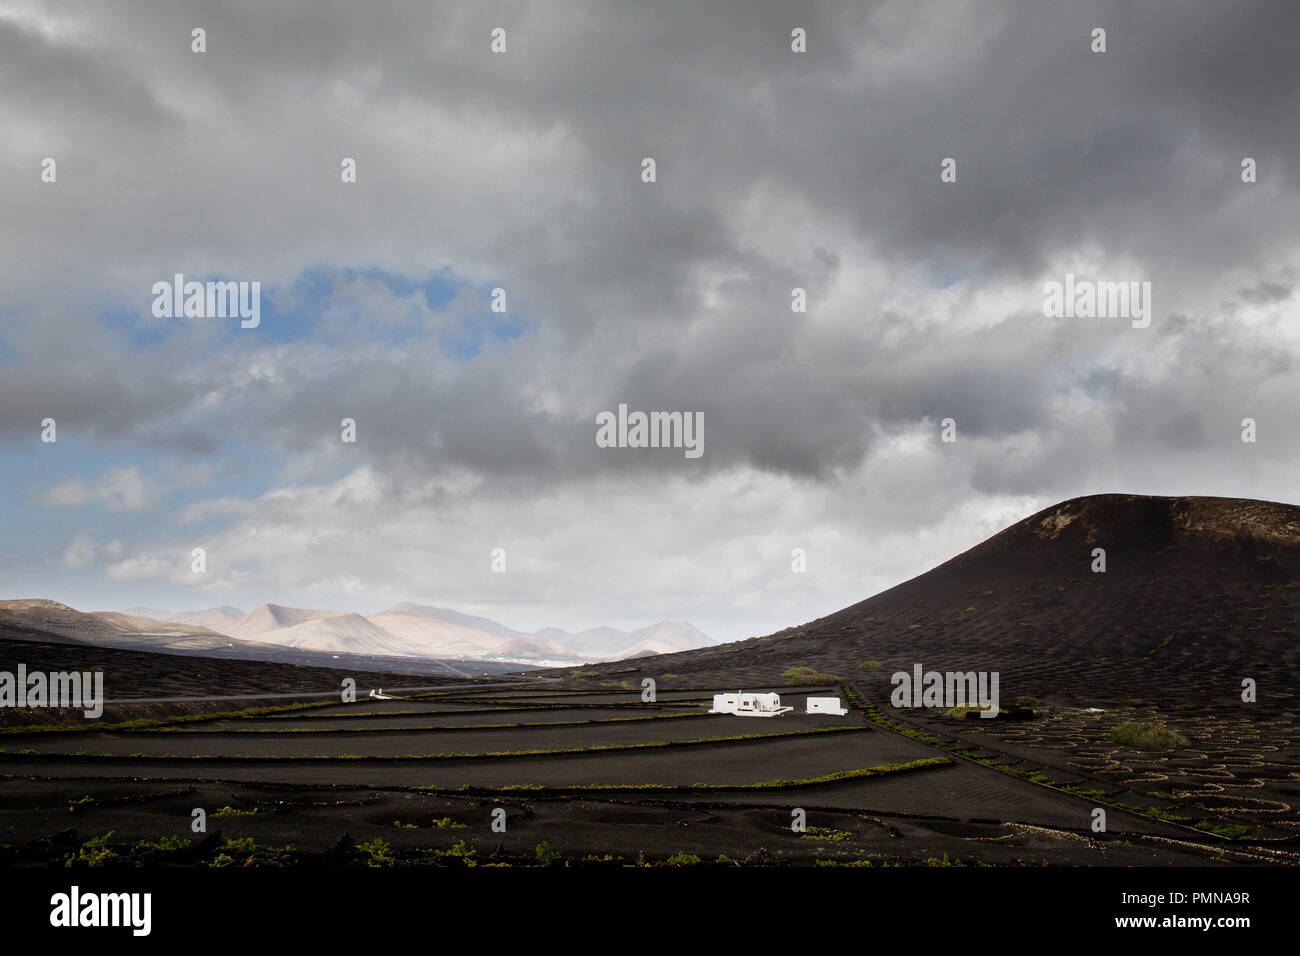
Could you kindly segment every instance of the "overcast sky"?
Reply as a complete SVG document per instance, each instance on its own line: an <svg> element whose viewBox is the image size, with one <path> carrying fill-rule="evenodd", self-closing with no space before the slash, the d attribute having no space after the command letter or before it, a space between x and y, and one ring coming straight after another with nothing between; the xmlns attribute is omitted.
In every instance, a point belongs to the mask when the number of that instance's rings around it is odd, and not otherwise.
<svg viewBox="0 0 1300 956"><path fill-rule="evenodd" d="M1297 330L1300 10L1294 2L756 2L78 3L0 1L0 597L49 597L86 610L279 603L374 612L404 599L449 606L526 630L688 619L719 640L763 634L834 611L925 570L1058 499L1091 493L1206 494L1300 501L1300 336ZM261 282L261 320L154 317L152 285L173 277ZM703 451L596 447L596 415L618 407L703 413ZM1151 320L1044 317L1044 283L1086 280L1151 282ZM356 419L357 442L341 442L341 419ZM793 288L807 289L807 313L791 311ZM191 571L192 548L206 549L207 573ZM506 573L490 571L491 549L505 548ZM343 158L356 159L357 182L342 183ZM1257 442L1240 440L1245 417L1257 420ZM57 442L41 442L44 418L56 419ZM206 29L206 53L192 52L192 29ZM940 181L943 159L956 159L956 182ZM956 443L939 440L946 417L956 420ZM791 51L793 29L806 30L807 52ZM655 158L657 181L642 182L643 158ZM506 289L507 312L489 308L496 287ZM490 50L495 27L505 29L506 53ZM56 160L56 182L41 181L44 158ZM794 548L806 550L807 572L792 571Z"/></svg>

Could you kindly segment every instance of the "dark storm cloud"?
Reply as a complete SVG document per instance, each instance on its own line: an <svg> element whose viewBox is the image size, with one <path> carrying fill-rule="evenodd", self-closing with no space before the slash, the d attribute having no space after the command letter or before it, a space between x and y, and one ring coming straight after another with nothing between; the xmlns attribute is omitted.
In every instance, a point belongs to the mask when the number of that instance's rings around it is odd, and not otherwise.
<svg viewBox="0 0 1300 956"><path fill-rule="evenodd" d="M1126 420L1157 449L1209 441L1200 395L1183 384L1187 348L1174 368L1158 352L1159 335L1125 340L1143 367L1109 360L1118 340L1106 330L1084 333L1034 316L1041 270L1080 249L1137 262L1167 305L1238 269L1247 305L1284 301L1275 273L1294 242L1296 196L1287 179L1297 149L1289 3L1260 1L1218 9L1177 4L801 4L769 3L352 5L173 4L144 16L139 7L50 5L2 22L3 119L25 137L5 148L7 215L0 242L17 267L6 283L16 305L64 293L54 277L118 301L172 270L224 270L286 283L322 261L420 275L454 264L476 279L502 280L537 316L537 333L461 366L425 360L428 344L312 352L310 345L270 347L254 335L221 344L209 334L150 347L116 342L79 309L44 319L65 346L5 336L25 372L6 374L4 428L13 435L50 407L88 432L207 453L236 435L299 454L321 447L345 413L365 422L365 455L393 474L453 467L510 480L559 481L597 471L656 473L685 467L680 457L603 455L593 444L595 413L616 407L704 411L707 468L737 465L820 479L861 462L878 436L956 416L964 437L994 441L1067 430L1058 399L1104 382L1122 410L1158 401L1165 427ZM824 322L816 304L845 277L873 267L896 273L919 301L955 277L971 288L1019 287L1025 295L1002 315L944 322L869 298ZM807 222L837 225L787 257L754 242L737 213L757 196L799 205ZM1221 396L1248 396L1258 356L1196 333L1195 321L1177 334L1224 357L1212 369ZM40 155L66 152L55 200L32 173ZM356 193L341 193L336 165L343 154L360 160ZM809 288L814 316L790 315L789 289ZM1246 154L1259 159L1261 183L1244 187L1237 165ZM487 54L488 29L508 28L510 53ZM207 28L209 53L189 53L190 27ZM789 53L791 27L808 29L809 53ZM657 158L659 183L638 182L641 157ZM939 160L957 158L958 183L939 183ZM1109 52L1091 54L1089 31L1107 28ZM1048 485L1056 464L1021 471ZM32 27L44 15L67 29Z"/></svg>

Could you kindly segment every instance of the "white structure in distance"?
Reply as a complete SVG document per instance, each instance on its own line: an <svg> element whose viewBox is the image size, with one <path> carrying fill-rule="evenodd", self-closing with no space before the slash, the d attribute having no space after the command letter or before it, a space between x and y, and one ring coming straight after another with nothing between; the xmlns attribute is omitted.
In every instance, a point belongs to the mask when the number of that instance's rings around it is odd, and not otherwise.
<svg viewBox="0 0 1300 956"><path fill-rule="evenodd" d="M775 717L793 710L793 706L781 706L779 694L775 693L749 693L738 691L734 693L714 694L713 706L709 713L727 713L742 716Z"/></svg>
<svg viewBox="0 0 1300 956"><path fill-rule="evenodd" d="M808 697L806 704L806 714L827 714L841 716L847 715L848 711L843 705L839 697Z"/></svg>

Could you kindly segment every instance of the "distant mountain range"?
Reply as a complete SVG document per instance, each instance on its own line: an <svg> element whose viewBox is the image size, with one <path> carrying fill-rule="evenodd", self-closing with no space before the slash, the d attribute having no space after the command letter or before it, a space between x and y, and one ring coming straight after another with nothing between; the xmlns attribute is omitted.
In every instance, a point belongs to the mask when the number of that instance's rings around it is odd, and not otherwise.
<svg viewBox="0 0 1300 956"><path fill-rule="evenodd" d="M77 645L108 649L141 651L184 656L270 662L308 666L390 671L410 675L442 675L462 678L532 669L535 665L518 662L471 661L421 656L394 656L386 653L324 652L279 644L236 638L201 625L120 612L85 613L58 602L42 599L0 600L0 640ZM132 608L161 616L183 618L189 616L142 608Z"/></svg>
<svg viewBox="0 0 1300 956"><path fill-rule="evenodd" d="M608 626L573 633L559 628L545 628L530 635L490 620L447 609L404 602L368 618L353 612L298 608L266 603L249 612L230 606L178 613L136 606L119 612L91 612L97 623L86 622L82 613L50 601L0 602L0 621L19 610L48 622L60 618L65 631L91 635L106 643L121 643L124 635L135 635L188 648L208 645L235 648L242 646L290 648L315 653L509 662L546 666L617 660L709 647L717 643L687 622L664 621L630 632Z"/></svg>

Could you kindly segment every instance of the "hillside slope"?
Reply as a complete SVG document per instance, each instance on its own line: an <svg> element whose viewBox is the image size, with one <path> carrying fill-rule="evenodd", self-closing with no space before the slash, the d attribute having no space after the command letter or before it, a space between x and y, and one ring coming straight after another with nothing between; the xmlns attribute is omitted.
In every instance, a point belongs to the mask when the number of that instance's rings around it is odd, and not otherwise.
<svg viewBox="0 0 1300 956"><path fill-rule="evenodd" d="M1259 710L1293 706L1300 676L1297 601L1300 596L1300 506L1231 498L1098 495L1069 500L1040 511L926 573L826 617L761 638L656 658L641 667L680 674L741 676L755 683L781 684L781 671L800 665L852 678L879 696L888 694L890 673L920 664L926 669L999 671L1004 701L1021 694L1087 704L1144 697L1237 700L1245 676L1271 690L1259 699ZM1106 571L1093 573L1094 549L1105 549ZM860 669L869 660L881 666Z"/></svg>

